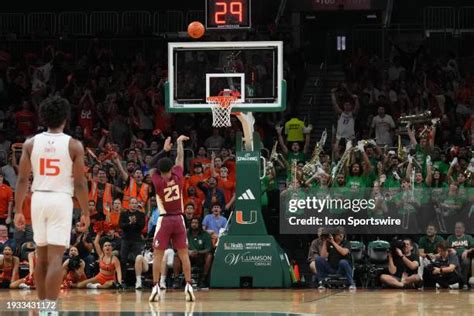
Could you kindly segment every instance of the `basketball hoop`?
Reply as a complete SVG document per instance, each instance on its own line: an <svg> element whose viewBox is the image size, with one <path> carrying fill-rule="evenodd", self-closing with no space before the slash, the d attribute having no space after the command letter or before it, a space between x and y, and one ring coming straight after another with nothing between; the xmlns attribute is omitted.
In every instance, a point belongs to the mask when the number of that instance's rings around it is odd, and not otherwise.
<svg viewBox="0 0 474 316"><path fill-rule="evenodd" d="M210 104L213 118L212 126L218 128L231 126L231 120L232 108L236 101L241 94L237 91L224 90L220 92L218 96L211 96L206 98L207 102Z"/></svg>

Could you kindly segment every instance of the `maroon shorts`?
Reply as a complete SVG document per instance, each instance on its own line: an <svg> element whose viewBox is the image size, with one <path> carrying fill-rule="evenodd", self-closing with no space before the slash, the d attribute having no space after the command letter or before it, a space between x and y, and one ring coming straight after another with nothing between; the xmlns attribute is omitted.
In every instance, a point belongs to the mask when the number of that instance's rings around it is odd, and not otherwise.
<svg viewBox="0 0 474 316"><path fill-rule="evenodd" d="M153 243L153 249L163 250L167 249L171 239L172 245L174 249L188 249L187 234L183 217L180 213L179 215L172 215L160 216L157 223Z"/></svg>

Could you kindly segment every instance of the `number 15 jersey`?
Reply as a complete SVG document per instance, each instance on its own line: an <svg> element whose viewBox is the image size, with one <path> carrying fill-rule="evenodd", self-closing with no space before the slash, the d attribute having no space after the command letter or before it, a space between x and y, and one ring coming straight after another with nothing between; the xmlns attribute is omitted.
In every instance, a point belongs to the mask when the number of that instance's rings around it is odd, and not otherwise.
<svg viewBox="0 0 474 316"><path fill-rule="evenodd" d="M71 137L63 133L49 133L45 132L34 136L33 147L31 155L31 160L33 175L32 192L39 191L65 193L72 196L74 192L73 175L73 163L69 151L69 144Z"/></svg>
<svg viewBox="0 0 474 316"><path fill-rule="evenodd" d="M157 198L157 204L161 214L182 214L183 212L182 189L183 191L183 168L180 166L174 165L171 170L171 177L168 179L163 178L159 173L159 171L157 171L153 174L152 179L154 185Z"/></svg>

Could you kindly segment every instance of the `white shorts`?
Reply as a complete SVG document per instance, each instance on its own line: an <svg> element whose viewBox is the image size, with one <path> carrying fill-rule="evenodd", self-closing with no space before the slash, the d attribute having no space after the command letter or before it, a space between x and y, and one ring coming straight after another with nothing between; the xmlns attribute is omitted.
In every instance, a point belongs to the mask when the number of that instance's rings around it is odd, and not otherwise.
<svg viewBox="0 0 474 316"><path fill-rule="evenodd" d="M70 241L70 236L72 227L73 211L73 204L72 197L69 195L64 193L50 192L34 192L32 196L31 207L31 215L34 238L35 243L39 246L54 245L69 247Z"/></svg>

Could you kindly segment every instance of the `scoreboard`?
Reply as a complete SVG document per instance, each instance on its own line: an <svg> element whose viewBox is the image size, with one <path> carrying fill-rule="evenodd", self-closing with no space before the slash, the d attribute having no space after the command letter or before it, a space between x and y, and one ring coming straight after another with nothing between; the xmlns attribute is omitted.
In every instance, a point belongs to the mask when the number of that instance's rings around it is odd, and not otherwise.
<svg viewBox="0 0 474 316"><path fill-rule="evenodd" d="M230 29L251 28L251 0L206 0L206 29Z"/></svg>

